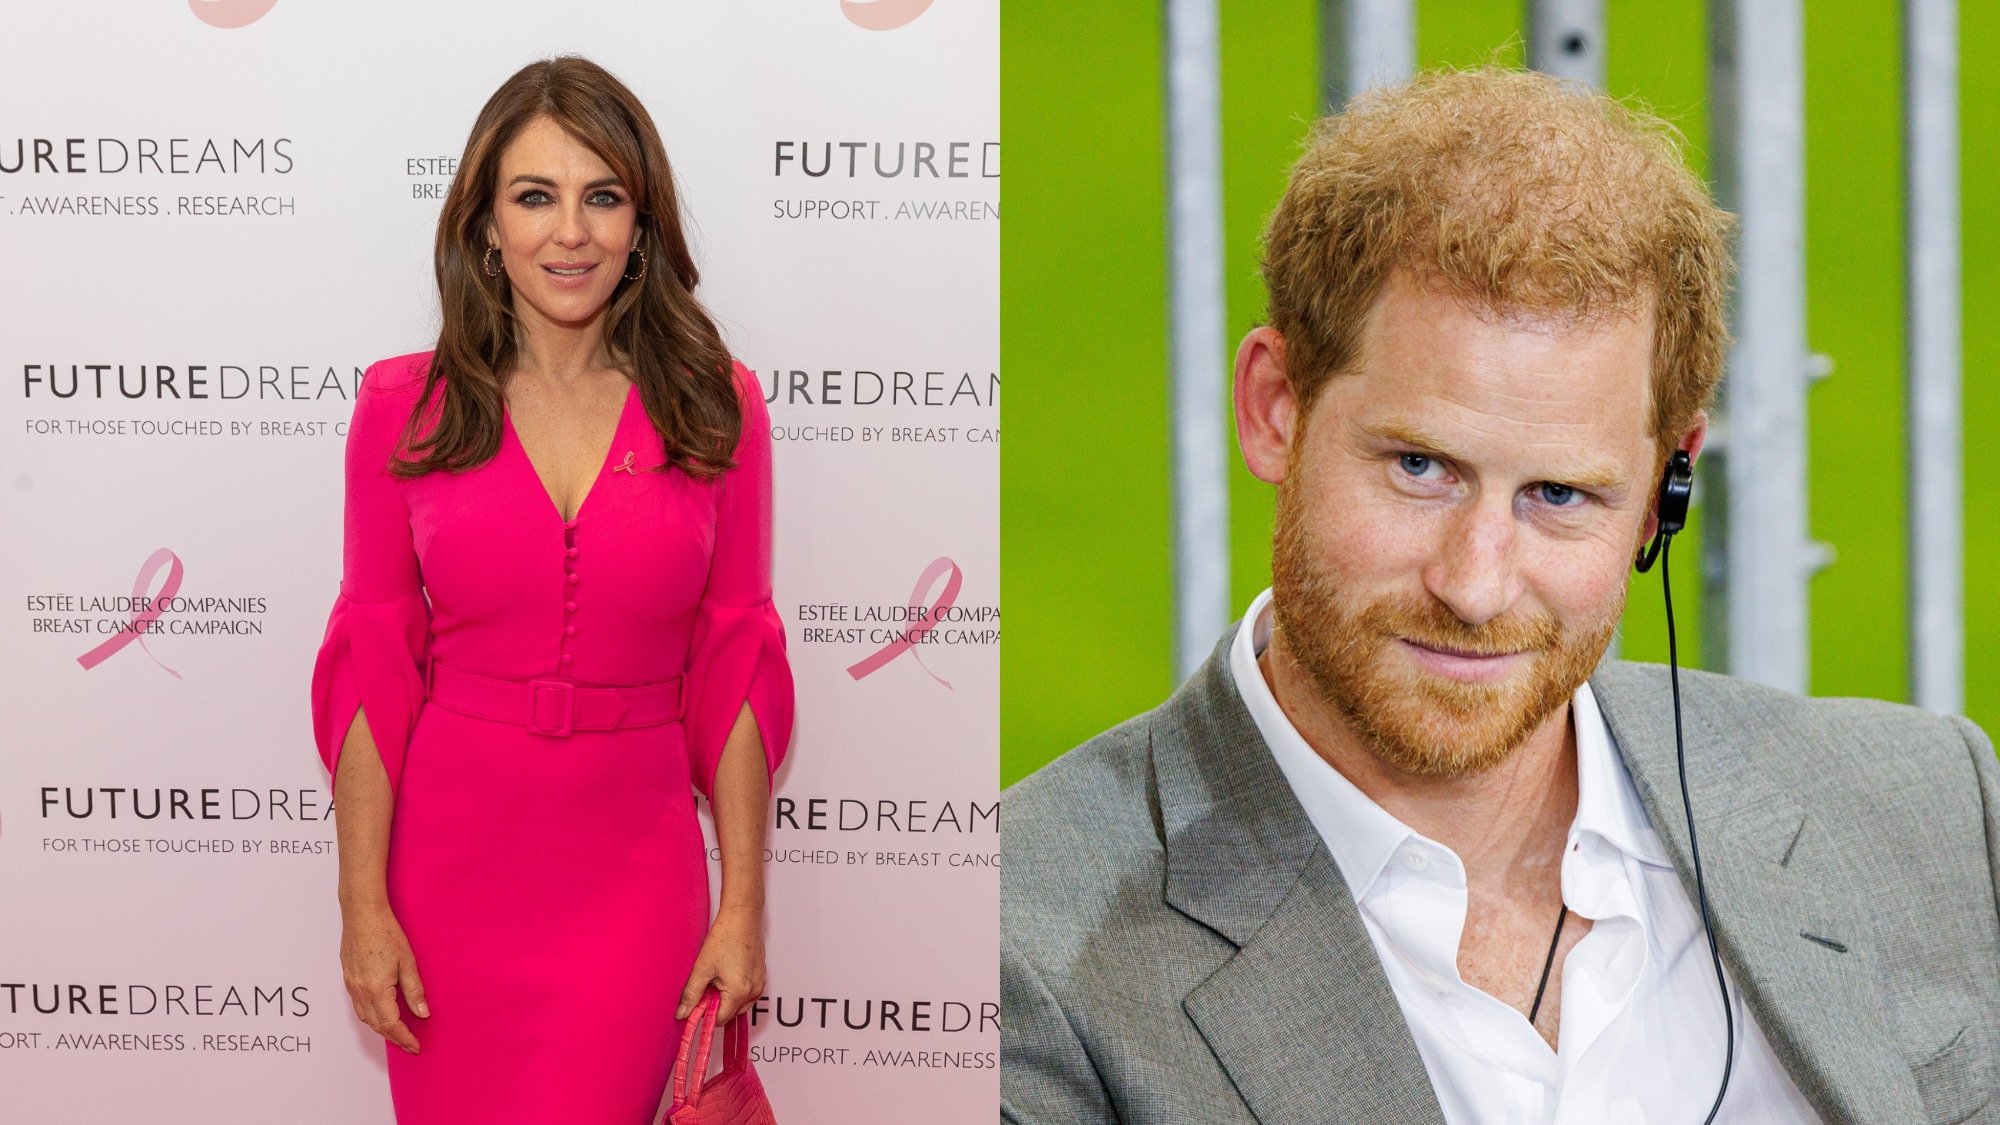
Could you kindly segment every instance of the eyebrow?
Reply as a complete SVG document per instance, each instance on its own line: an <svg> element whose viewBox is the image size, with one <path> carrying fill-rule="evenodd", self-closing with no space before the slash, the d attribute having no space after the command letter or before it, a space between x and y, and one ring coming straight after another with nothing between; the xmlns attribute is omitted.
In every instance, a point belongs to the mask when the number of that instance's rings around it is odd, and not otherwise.
<svg viewBox="0 0 2000 1125"><path fill-rule="evenodd" d="M1462 457L1452 452L1445 440L1418 426L1392 421L1363 426L1364 433L1390 443L1408 446L1455 461L1463 461ZM1623 474L1601 468L1591 468L1550 477L1551 482L1588 489L1603 490L1622 489L1628 484Z"/></svg>
<svg viewBox="0 0 2000 1125"><path fill-rule="evenodd" d="M509 187L522 183L530 183L553 188L559 186L554 179L535 174L521 174L509 181ZM610 186L623 187L622 183L616 176L597 179L584 185L584 191Z"/></svg>

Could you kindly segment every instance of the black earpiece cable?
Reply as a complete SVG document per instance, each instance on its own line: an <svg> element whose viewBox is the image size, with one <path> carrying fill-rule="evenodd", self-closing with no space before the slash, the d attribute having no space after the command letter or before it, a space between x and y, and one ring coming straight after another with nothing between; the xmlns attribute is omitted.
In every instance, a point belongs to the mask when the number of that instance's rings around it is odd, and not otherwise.
<svg viewBox="0 0 2000 1125"><path fill-rule="evenodd" d="M1734 1040L1733 1013L1725 976L1711 922L1687 781L1677 657L1677 646L1672 605L1669 564L1672 533L1662 535L1659 550L1667 621L1671 685L1675 727L1678 774L1696 883L1697 898L1702 923L1722 1000L1725 1022L1725 1063L1720 1086L1703 1125L1712 1125L1725 1097L1733 1066Z"/></svg>

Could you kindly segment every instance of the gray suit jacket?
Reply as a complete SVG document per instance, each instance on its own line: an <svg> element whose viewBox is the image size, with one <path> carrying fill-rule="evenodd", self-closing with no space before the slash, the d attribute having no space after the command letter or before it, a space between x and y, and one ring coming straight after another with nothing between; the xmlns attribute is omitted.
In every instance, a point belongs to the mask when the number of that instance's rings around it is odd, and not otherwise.
<svg viewBox="0 0 2000 1125"><path fill-rule="evenodd" d="M1165 704L1089 741L1008 790L1002 799L1002 1119L1021 1125L1442 1122L1428 1076L1343 878L1269 754L1231 679L1227 658L1230 631L1205 666ZM1781 1062L1828 1123L2000 1122L2000 762L1974 724L1871 700L1810 700L1702 672L1682 672L1688 778L1720 953ZM1591 679L1594 692L1647 811L1694 895L1678 786L1667 669L1607 660ZM1689 1091L1691 1122L1706 1109L1712 1090Z"/></svg>

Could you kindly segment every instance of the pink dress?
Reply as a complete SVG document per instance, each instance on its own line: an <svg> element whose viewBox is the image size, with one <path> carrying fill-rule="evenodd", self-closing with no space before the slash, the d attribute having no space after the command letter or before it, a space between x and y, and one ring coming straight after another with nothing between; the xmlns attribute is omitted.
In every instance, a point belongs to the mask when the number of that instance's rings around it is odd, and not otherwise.
<svg viewBox="0 0 2000 1125"><path fill-rule="evenodd" d="M429 352L377 362L364 374L346 441L345 571L312 676L312 706L318 750L331 772L358 706L364 708L396 795L387 877L391 903L410 940L433 1014L425 1021L403 1013L423 1049L416 1057L387 1046L390 1086L403 1125L645 1123L658 1105L679 1039L676 1004L710 920L707 870L692 789L709 790L725 739L747 700L775 771L790 738L794 692L770 585L771 461L767 413L753 374L736 366L744 423L733 470L709 482L647 470L665 459L635 387L629 389L609 455L574 519L563 521L508 421L496 456L476 469L396 479L386 466L420 393ZM567 731L561 695L584 686L660 685L681 676L677 719L652 715L645 724ZM511 722L450 709L447 670L510 681L536 680L535 713ZM427 661L435 661L436 689L427 691Z"/></svg>

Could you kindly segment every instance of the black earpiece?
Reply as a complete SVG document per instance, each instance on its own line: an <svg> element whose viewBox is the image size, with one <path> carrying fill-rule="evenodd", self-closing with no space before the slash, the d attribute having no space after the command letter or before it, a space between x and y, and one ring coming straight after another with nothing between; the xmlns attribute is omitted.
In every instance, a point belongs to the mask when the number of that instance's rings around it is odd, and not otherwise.
<svg viewBox="0 0 2000 1125"><path fill-rule="evenodd" d="M1636 569L1642 573L1650 571L1668 538L1685 528L1693 485L1693 473L1691 459L1685 450L1674 450L1660 485L1658 497L1658 529L1656 535L1635 560Z"/></svg>

